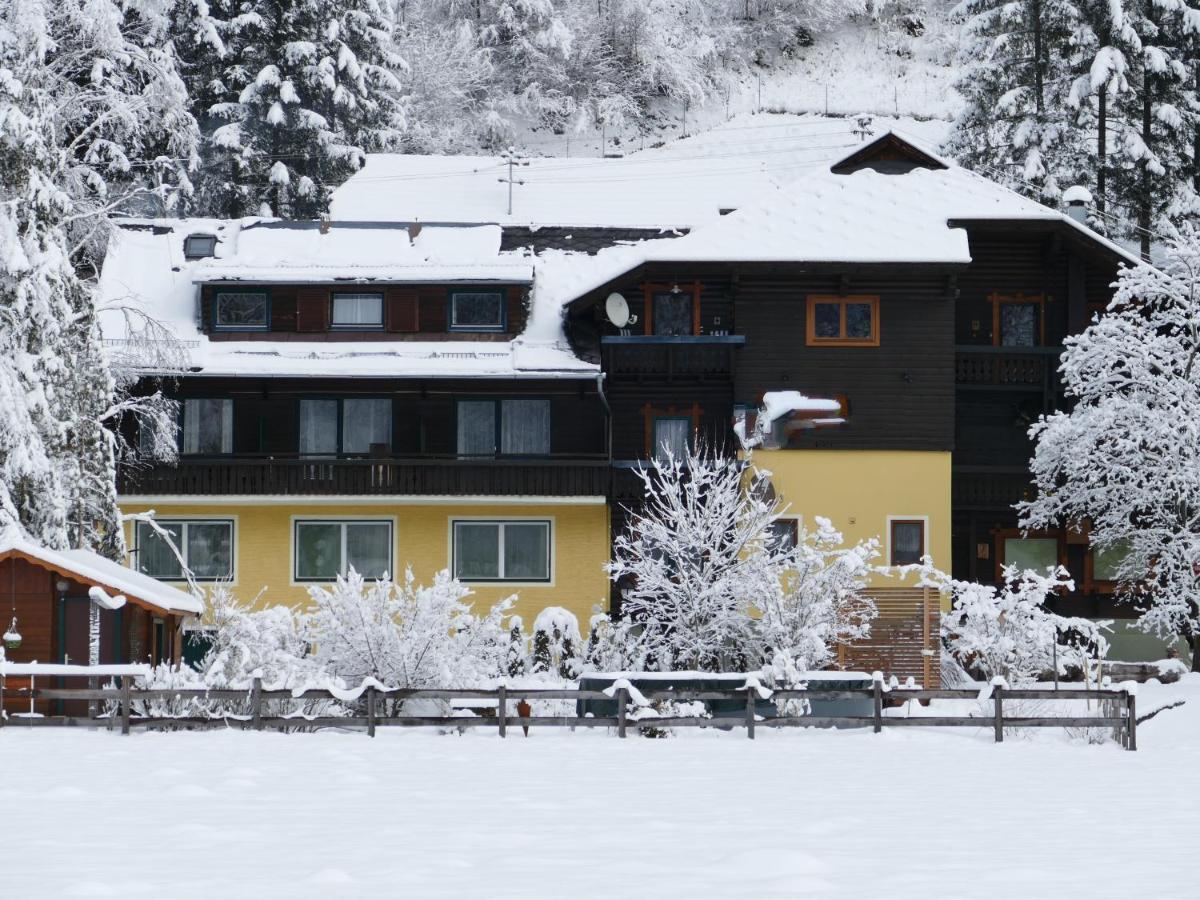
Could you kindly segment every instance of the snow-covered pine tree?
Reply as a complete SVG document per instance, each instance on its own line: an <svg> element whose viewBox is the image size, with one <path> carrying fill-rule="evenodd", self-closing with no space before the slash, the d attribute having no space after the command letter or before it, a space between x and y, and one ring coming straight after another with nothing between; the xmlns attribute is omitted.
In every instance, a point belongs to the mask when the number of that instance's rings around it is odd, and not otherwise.
<svg viewBox="0 0 1200 900"><path fill-rule="evenodd" d="M396 148L404 122L399 75L404 65L393 49L388 16L379 0L216 0L208 12L216 31L195 16L183 18L194 84L204 86L193 96L197 118L205 123L205 157L197 208L200 212L233 217L259 213L294 218L314 218L327 208L330 192L362 164L365 151ZM223 47L221 55L212 49L217 38Z"/></svg>
<svg viewBox="0 0 1200 900"><path fill-rule="evenodd" d="M110 425L122 414L136 411L138 401L119 396L100 338L88 277L95 276L107 232L107 214L144 205L160 206L181 183L186 188L185 169L193 160L196 134L169 45L164 46L165 21L154 7L128 5L108 0L13 0L0 11L0 440L0 519L50 547L83 546L120 559L124 545L116 499L115 466L120 440Z"/></svg>
<svg viewBox="0 0 1200 900"><path fill-rule="evenodd" d="M957 60L963 72L955 86L966 102L954 125L948 149L961 163L1049 205L1056 205L1063 190L1075 184L1091 184L1087 135L1092 106L1082 103L1074 87L1095 54L1095 36L1076 5L1065 0L1036 0L1015 4L1002 0L964 0L954 10L965 22Z"/></svg>
<svg viewBox="0 0 1200 900"><path fill-rule="evenodd" d="M1068 339L1060 370L1073 408L1044 418L1030 430L1037 443L1031 467L1038 487L1038 497L1019 506L1024 528L1071 526L1088 530L1091 547L1119 555L1117 573L1124 598L1136 606L1143 629L1163 637L1185 637L1193 649L1193 668L1200 672L1200 525L1200 445L1196 423L1200 421L1200 233L1188 226L1175 237L1160 268L1141 266L1123 271L1109 310L1080 336Z"/></svg>

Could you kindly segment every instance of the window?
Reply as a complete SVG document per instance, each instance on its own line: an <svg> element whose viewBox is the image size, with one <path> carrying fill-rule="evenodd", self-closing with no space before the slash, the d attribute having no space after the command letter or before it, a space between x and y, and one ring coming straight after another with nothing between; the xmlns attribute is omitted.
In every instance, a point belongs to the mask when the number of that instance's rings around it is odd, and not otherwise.
<svg viewBox="0 0 1200 900"><path fill-rule="evenodd" d="M688 417L656 417L653 422L653 456L656 460L663 461L672 458L679 460L686 458L690 447L692 431L692 419Z"/></svg>
<svg viewBox="0 0 1200 900"><path fill-rule="evenodd" d="M673 336L690 335L694 334L693 305L694 299L692 293L672 292L656 293L652 296L653 307L653 334L663 336Z"/></svg>
<svg viewBox="0 0 1200 900"><path fill-rule="evenodd" d="M352 568L366 579L380 579L392 572L392 522L383 520L334 521L330 520L297 520L295 526L294 581L332 582L339 575L346 575Z"/></svg>
<svg viewBox="0 0 1200 900"><path fill-rule="evenodd" d="M507 398L498 400L460 400L457 404L457 446L459 456L495 456L498 448L500 454L508 456L542 456L550 454L550 400L542 398Z"/></svg>
<svg viewBox="0 0 1200 900"><path fill-rule="evenodd" d="M362 329L383 328L383 293L334 293L332 299L331 328Z"/></svg>
<svg viewBox="0 0 1200 900"><path fill-rule="evenodd" d="M499 581L548 582L550 578L550 558L551 522L543 520L491 521L457 520L452 522L453 566L455 577L463 581Z"/></svg>
<svg viewBox="0 0 1200 900"><path fill-rule="evenodd" d="M1121 580L1121 569L1130 555L1131 549L1128 540L1121 540L1104 549L1092 548L1085 566L1084 591L1111 592Z"/></svg>
<svg viewBox="0 0 1200 900"><path fill-rule="evenodd" d="M157 520L156 524L168 533L194 578L201 581L229 580L233 578L233 520ZM136 526L135 558L137 571L162 580L184 580L183 569L178 558L166 540L149 523L139 522Z"/></svg>
<svg viewBox="0 0 1200 900"><path fill-rule="evenodd" d="M1044 575L1047 570L1057 566L1059 562L1058 539L1054 537L1005 537L1002 546L1003 553L1001 562L1003 566L1015 566L1018 571L1031 570Z"/></svg>
<svg viewBox="0 0 1200 900"><path fill-rule="evenodd" d="M809 296L807 310L807 344L811 346L843 346L866 347L879 346L879 298L875 296Z"/></svg>
<svg viewBox="0 0 1200 900"><path fill-rule="evenodd" d="M475 331L503 331L505 327L505 299L503 293L496 291L488 292L453 292L450 298L450 330Z"/></svg>
<svg viewBox="0 0 1200 900"><path fill-rule="evenodd" d="M767 540L772 549L782 552L789 552L797 547L799 530L798 520L794 518L779 518L769 524Z"/></svg>
<svg viewBox="0 0 1200 900"><path fill-rule="evenodd" d="M925 521L917 519L893 519L889 521L890 537L890 564L894 566L910 565L920 563L925 553Z"/></svg>
<svg viewBox="0 0 1200 900"><path fill-rule="evenodd" d="M993 305L993 344L998 346L1021 347L1039 346L1042 342L1043 308L1043 297L1039 295L1005 295L993 294L988 297Z"/></svg>
<svg viewBox="0 0 1200 900"><path fill-rule="evenodd" d="M186 236L184 243L184 251L185 259L192 260L215 256L216 237L212 235L200 234Z"/></svg>
<svg viewBox="0 0 1200 900"><path fill-rule="evenodd" d="M207 455L227 454L232 452L233 434L233 399L200 399L190 398L183 401L182 420L182 452L186 454Z"/></svg>
<svg viewBox="0 0 1200 900"><path fill-rule="evenodd" d="M219 330L267 330L269 326L269 294L265 291L231 291L223 290L216 293L214 304L214 327Z"/></svg>
<svg viewBox="0 0 1200 900"><path fill-rule="evenodd" d="M300 455L310 457L330 457L340 455L384 455L390 452L392 440L392 401L386 398L323 399L305 398L300 401L299 417L300 439Z"/></svg>

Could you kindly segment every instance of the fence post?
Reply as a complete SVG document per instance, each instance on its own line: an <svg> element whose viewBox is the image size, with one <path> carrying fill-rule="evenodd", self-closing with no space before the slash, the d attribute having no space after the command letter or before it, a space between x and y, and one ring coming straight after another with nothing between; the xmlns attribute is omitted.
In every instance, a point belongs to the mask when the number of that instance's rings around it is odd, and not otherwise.
<svg viewBox="0 0 1200 900"><path fill-rule="evenodd" d="M499 736L502 738L506 737L507 717L507 705L506 686L500 685L498 689L497 706L497 713Z"/></svg>
<svg viewBox="0 0 1200 900"><path fill-rule="evenodd" d="M755 738L755 689L748 686L747 691L745 718L747 732L747 736L750 740Z"/></svg>
<svg viewBox="0 0 1200 900"><path fill-rule="evenodd" d="M1136 731L1137 727L1136 702L1136 694L1126 690L1126 706L1128 721L1126 740L1126 749L1130 751L1137 751Z"/></svg>
<svg viewBox="0 0 1200 900"><path fill-rule="evenodd" d="M879 733L882 731L882 679L877 672L873 682L873 733Z"/></svg>
<svg viewBox="0 0 1200 900"><path fill-rule="evenodd" d="M131 695L130 690L132 677L127 675L121 676L120 697L121 731L122 735L128 735L130 731L131 699Z"/></svg>
<svg viewBox="0 0 1200 900"><path fill-rule="evenodd" d="M0 672L0 728L4 727L6 723L6 717L4 711L3 701L4 695L5 678L2 672Z"/></svg>
<svg viewBox="0 0 1200 900"><path fill-rule="evenodd" d="M375 738L376 720L376 690L373 685L368 687L367 694L368 737Z"/></svg>
<svg viewBox="0 0 1200 900"><path fill-rule="evenodd" d="M617 692L618 714L618 738L626 738L626 710L627 694L624 688L620 688Z"/></svg>
<svg viewBox="0 0 1200 900"><path fill-rule="evenodd" d="M88 699L87 711L89 722L89 728L94 727L96 717L98 712L98 700L93 696ZM99 684L97 678L94 676L88 678L88 690L93 691L98 690Z"/></svg>
<svg viewBox="0 0 1200 900"><path fill-rule="evenodd" d="M994 738L996 743L1003 742L1003 710L1002 705L1003 687L997 684L993 686L994 712Z"/></svg>
<svg viewBox="0 0 1200 900"><path fill-rule="evenodd" d="M262 702L262 680L260 676L253 679L251 696L252 706L252 727L256 730L262 730L261 712Z"/></svg>

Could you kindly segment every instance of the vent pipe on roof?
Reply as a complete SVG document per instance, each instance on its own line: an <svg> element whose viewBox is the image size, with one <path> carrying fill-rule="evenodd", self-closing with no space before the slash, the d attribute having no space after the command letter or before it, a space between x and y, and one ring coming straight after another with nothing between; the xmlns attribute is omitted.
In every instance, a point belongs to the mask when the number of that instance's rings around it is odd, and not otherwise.
<svg viewBox="0 0 1200 900"><path fill-rule="evenodd" d="M1088 211L1093 202L1093 198L1090 192L1084 186L1076 185L1066 190L1062 195L1062 199L1066 207L1066 214L1071 218L1081 224L1087 225Z"/></svg>

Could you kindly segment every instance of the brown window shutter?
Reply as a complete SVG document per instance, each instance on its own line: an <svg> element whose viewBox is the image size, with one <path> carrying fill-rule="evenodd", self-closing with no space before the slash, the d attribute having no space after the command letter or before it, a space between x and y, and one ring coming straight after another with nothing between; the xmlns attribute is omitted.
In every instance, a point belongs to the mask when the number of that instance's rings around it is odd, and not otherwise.
<svg viewBox="0 0 1200 900"><path fill-rule="evenodd" d="M386 320L387 330L391 332L415 332L419 330L419 299L418 294L415 290L402 288L389 288L386 293Z"/></svg>
<svg viewBox="0 0 1200 900"><path fill-rule="evenodd" d="M296 323L296 330L300 332L319 332L328 330L328 323L330 299L329 290L322 288L300 288L297 293L296 306L297 310Z"/></svg>

